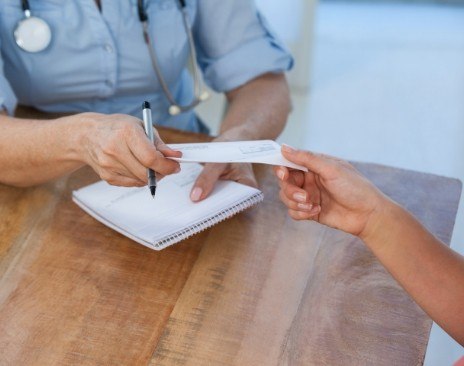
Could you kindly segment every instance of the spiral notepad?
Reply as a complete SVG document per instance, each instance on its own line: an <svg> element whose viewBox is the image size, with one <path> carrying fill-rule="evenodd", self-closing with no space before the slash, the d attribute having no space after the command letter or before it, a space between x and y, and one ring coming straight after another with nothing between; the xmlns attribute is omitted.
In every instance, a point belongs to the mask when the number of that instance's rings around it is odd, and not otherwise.
<svg viewBox="0 0 464 366"><path fill-rule="evenodd" d="M200 164L181 164L182 169L180 173L166 177L159 182L155 199L152 199L147 187L137 188L127 188L111 186L105 182L101 181L73 192L73 200L86 212L102 223L137 242L155 250L160 250L179 242L228 218L262 201L263 193L257 189L234 182L228 181L219 181L216 185L214 190L208 198L198 203L191 202L189 195L194 182L203 168Z"/></svg>

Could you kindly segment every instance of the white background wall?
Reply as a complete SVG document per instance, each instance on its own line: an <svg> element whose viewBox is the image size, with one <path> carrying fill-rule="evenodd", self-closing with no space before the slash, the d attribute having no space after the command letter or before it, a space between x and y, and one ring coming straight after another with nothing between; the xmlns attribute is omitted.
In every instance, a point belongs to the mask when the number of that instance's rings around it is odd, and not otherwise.
<svg viewBox="0 0 464 366"><path fill-rule="evenodd" d="M354 160L374 162L464 179L464 7L424 4L378 3L360 2L321 2L317 7L314 40L312 48L312 6L303 10L308 0L258 0L259 5L277 30L296 52L302 64L300 70L312 64L312 73L305 76L305 81L310 87L310 93L302 93L300 88L293 88L294 111L283 134L279 140L297 146L327 153ZM426 358L426 365L450 365L464 354L464 349L434 325ZM464 255L464 201L462 199L451 247ZM202 111L207 120L219 123L222 100L216 99ZM298 42L308 57L306 61L298 49Z"/></svg>

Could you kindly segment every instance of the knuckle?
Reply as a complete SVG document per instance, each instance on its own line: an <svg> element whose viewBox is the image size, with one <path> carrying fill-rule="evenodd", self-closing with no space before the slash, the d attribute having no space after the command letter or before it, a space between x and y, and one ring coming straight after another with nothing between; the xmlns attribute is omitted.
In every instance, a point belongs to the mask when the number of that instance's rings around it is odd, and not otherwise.
<svg viewBox="0 0 464 366"><path fill-rule="evenodd" d="M145 151L142 156L141 158L142 160L141 162L147 167L152 167L158 164L158 158L157 154L151 151Z"/></svg>
<svg viewBox="0 0 464 366"><path fill-rule="evenodd" d="M123 114L119 113L115 113L110 116L113 121L115 121L120 124L121 127L126 126L133 124L133 117Z"/></svg>
<svg viewBox="0 0 464 366"><path fill-rule="evenodd" d="M119 186L121 185L119 181L117 179L113 178L109 179L107 181L110 185Z"/></svg>
<svg viewBox="0 0 464 366"><path fill-rule="evenodd" d="M118 141L121 141L115 136L113 135L101 145L101 151L106 155L113 156L117 155L118 147Z"/></svg>
<svg viewBox="0 0 464 366"><path fill-rule="evenodd" d="M98 157L98 163L100 167L104 169L108 169L112 167L112 160L109 156L113 154L104 153Z"/></svg>
<svg viewBox="0 0 464 366"><path fill-rule="evenodd" d="M155 142L156 148L160 150L161 149L168 149L168 147L160 138L156 138L158 139L155 139Z"/></svg>
<svg viewBox="0 0 464 366"><path fill-rule="evenodd" d="M291 186L287 184L282 187L282 189L283 193L288 197L289 197L294 193L295 189Z"/></svg>
<svg viewBox="0 0 464 366"><path fill-rule="evenodd" d="M203 176L205 180L212 181L212 182L216 181L219 177L224 176L230 176L234 175L239 177L241 174L237 171L235 170L231 164L209 164L204 166L201 176Z"/></svg>
<svg viewBox="0 0 464 366"><path fill-rule="evenodd" d="M102 114L97 113L93 112L83 112L79 114L80 117L93 120L101 119L102 118Z"/></svg>
<svg viewBox="0 0 464 366"><path fill-rule="evenodd" d="M292 207L293 202L292 201L283 191L280 196L281 201L289 208L293 208Z"/></svg>
<svg viewBox="0 0 464 366"><path fill-rule="evenodd" d="M126 121L124 121L124 123L120 126L122 127L118 130L118 134L117 134L119 138L124 138L124 139L133 134L135 127L135 125Z"/></svg>
<svg viewBox="0 0 464 366"><path fill-rule="evenodd" d="M177 168L175 167L170 167L168 171L164 172L167 174L173 174L177 172Z"/></svg>
<svg viewBox="0 0 464 366"><path fill-rule="evenodd" d="M199 175L198 174L197 182L201 182L206 181L208 180L211 173L208 168L203 168L203 169Z"/></svg>
<svg viewBox="0 0 464 366"><path fill-rule="evenodd" d="M296 220L300 221L305 220L308 218L306 214L306 213L299 211L295 211L294 215Z"/></svg>
<svg viewBox="0 0 464 366"><path fill-rule="evenodd" d="M211 171L206 169L202 171L197 180L198 181L203 183L208 184L212 183L214 180L214 176L213 176Z"/></svg>
<svg viewBox="0 0 464 366"><path fill-rule="evenodd" d="M114 130L114 134L119 137L126 137L133 133L133 131L137 128L137 124L133 121L127 119L127 116L121 115L117 115L117 114L112 116L115 126Z"/></svg>
<svg viewBox="0 0 464 366"><path fill-rule="evenodd" d="M205 165L202 170L198 177L198 180L206 180L211 176L209 175L213 174L215 169L214 166L207 164L209 165Z"/></svg>
<svg viewBox="0 0 464 366"><path fill-rule="evenodd" d="M115 181L115 176L111 173L107 171L102 171L100 174L101 179L102 179L110 184L114 184L116 180Z"/></svg>
<svg viewBox="0 0 464 366"><path fill-rule="evenodd" d="M119 179L114 185L122 187L131 187L136 186L136 181L130 180L125 180Z"/></svg>

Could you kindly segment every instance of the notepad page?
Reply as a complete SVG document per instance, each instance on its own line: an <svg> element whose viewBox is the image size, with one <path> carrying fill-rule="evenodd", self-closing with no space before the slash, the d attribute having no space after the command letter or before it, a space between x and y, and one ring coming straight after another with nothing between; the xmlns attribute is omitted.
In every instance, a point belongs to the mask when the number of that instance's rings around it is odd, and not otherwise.
<svg viewBox="0 0 464 366"><path fill-rule="evenodd" d="M219 181L210 196L201 202L193 203L189 197L194 181L202 170L202 166L198 164L181 164L182 169L180 173L166 177L158 183L157 194L153 200L149 193L147 187L135 188L126 188L112 186L102 181L74 192L74 200L85 210L94 217L116 230L147 246L151 246L169 236L184 229L194 227L208 219L213 218L226 209L236 206L250 198L261 194L260 190L229 181Z"/></svg>

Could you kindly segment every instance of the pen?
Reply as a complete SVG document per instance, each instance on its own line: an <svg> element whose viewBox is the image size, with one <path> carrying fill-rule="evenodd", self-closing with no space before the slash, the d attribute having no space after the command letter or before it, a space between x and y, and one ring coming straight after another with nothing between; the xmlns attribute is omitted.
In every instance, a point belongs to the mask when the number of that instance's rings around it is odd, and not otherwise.
<svg viewBox="0 0 464 366"><path fill-rule="evenodd" d="M142 107L143 109L142 113L143 115L143 120L145 132L150 141L154 144L154 137L152 119L152 114L151 112L150 103L145 100ZM149 168L147 169L148 185L153 199L155 196L157 185L155 172Z"/></svg>

